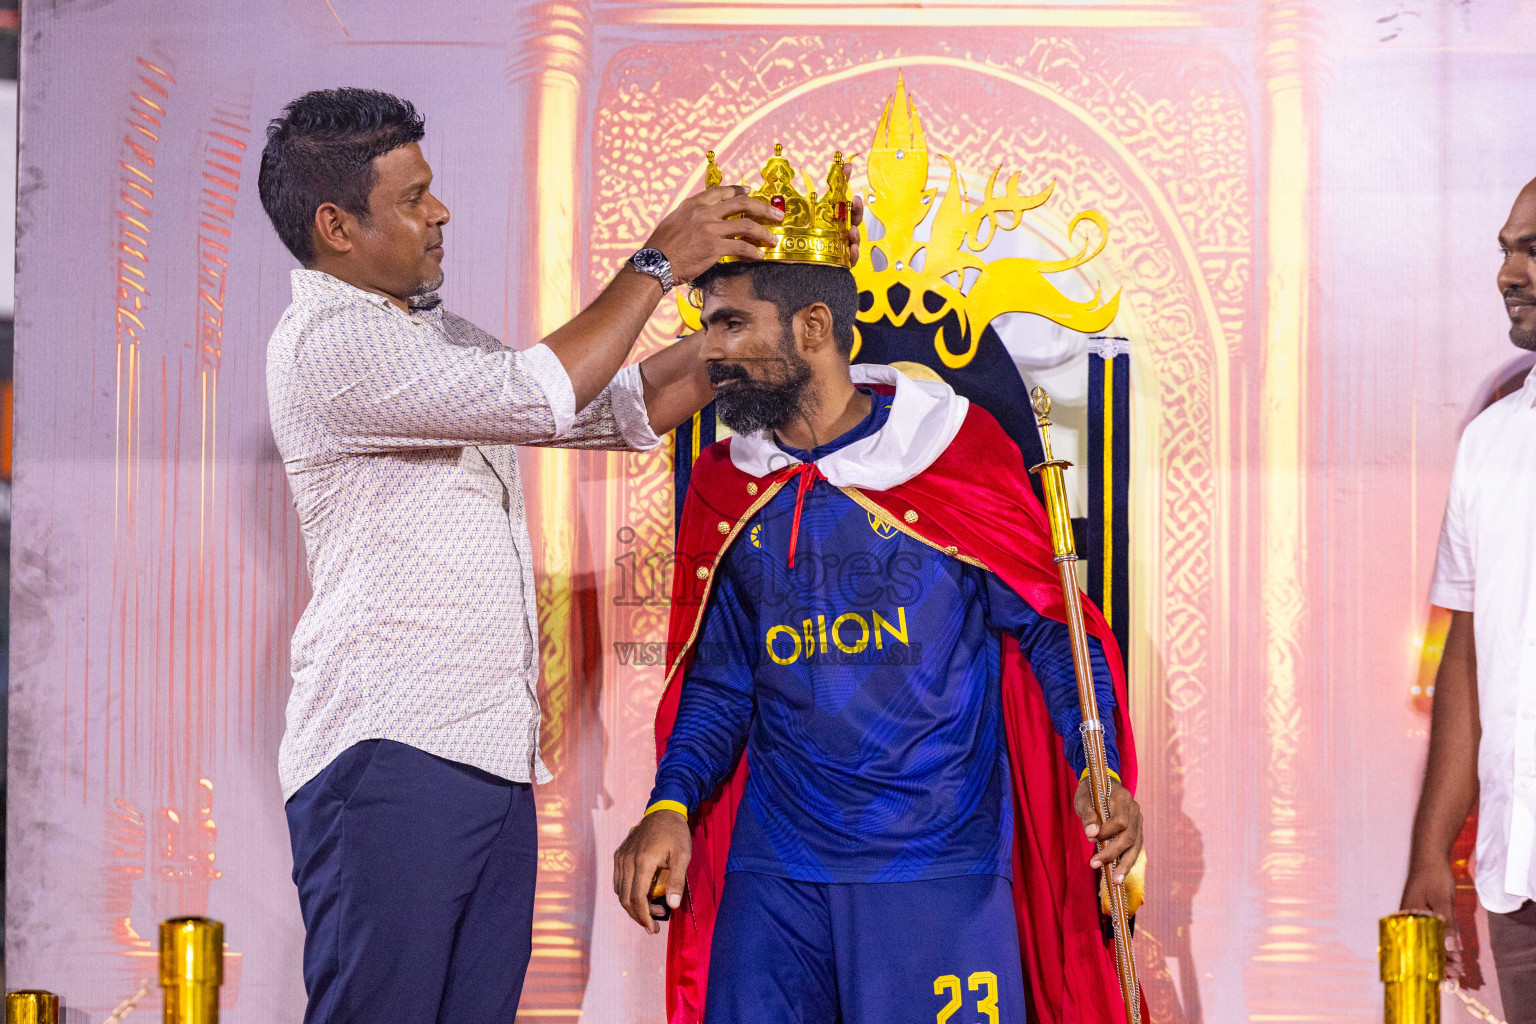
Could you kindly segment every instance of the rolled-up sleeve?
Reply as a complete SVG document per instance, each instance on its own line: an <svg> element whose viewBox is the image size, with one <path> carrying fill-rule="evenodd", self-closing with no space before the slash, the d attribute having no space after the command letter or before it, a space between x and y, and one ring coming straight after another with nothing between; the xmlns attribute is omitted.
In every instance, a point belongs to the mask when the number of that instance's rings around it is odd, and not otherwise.
<svg viewBox="0 0 1536 1024"><path fill-rule="evenodd" d="M554 431L550 437L521 442L529 446L646 451L662 443L651 429L644 401L644 388L638 363L622 368L608 386L584 409L578 410L569 374L553 350L540 342L522 353L529 373L545 394L554 420ZM500 348L501 343L467 321L448 313L456 329L484 346Z"/></svg>
<svg viewBox="0 0 1536 1024"><path fill-rule="evenodd" d="M548 401L554 424L554 435L558 437L570 431L576 419L575 395L568 373L559 359L547 345L540 343L524 351L523 357L529 373L539 385Z"/></svg>
<svg viewBox="0 0 1536 1024"><path fill-rule="evenodd" d="M645 452L661 444L660 439L651 428L644 402L643 384L638 363L623 368L604 391L576 416L571 425L549 441L535 442L542 446L594 449L626 449Z"/></svg>

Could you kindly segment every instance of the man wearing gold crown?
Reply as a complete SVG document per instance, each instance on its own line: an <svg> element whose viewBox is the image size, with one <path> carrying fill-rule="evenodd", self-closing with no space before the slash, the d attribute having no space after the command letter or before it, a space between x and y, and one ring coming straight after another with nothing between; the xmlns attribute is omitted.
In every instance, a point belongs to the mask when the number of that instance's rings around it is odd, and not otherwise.
<svg viewBox="0 0 1536 1024"><path fill-rule="evenodd" d="M1093 873L1101 864L1134 865L1143 847L1122 668L1113 636L1096 608L1084 608L1110 766L1125 778L1112 789L1110 820L1099 826L1088 791L1069 637L1045 513L1031 493L1018 448L990 416L942 383L912 380L888 366L849 366L858 296L846 249L846 180L836 160L826 198L797 195L778 147L758 193L786 215L763 262L722 262L698 279L706 337L700 354L717 389L717 414L736 435L703 451L694 466L679 532L667 683L656 721L659 763L649 808L615 855L615 891L631 916L653 934L669 915L668 1017L672 1024L872 1024L932 1018L1062 1024L1126 1019L1112 960L1101 930Z"/></svg>

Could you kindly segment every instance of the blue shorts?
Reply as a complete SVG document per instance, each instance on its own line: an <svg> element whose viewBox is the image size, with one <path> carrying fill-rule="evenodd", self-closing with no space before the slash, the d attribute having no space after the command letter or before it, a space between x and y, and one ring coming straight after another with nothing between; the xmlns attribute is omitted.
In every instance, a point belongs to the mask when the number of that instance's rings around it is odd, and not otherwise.
<svg viewBox="0 0 1536 1024"><path fill-rule="evenodd" d="M953 1020L986 1024L1023 1024L1025 1004L1017 927L1009 879L993 875L960 876L926 881L856 884L809 883L738 870L727 875L713 938L704 1024L888 1024L895 1021Z"/></svg>

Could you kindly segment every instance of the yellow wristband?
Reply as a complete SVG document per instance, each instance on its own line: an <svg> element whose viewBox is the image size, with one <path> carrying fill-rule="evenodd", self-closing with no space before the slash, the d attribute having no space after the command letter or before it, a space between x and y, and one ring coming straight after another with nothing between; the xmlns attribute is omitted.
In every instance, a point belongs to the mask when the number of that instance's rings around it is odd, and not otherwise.
<svg viewBox="0 0 1536 1024"><path fill-rule="evenodd" d="M1108 774L1115 782L1123 784L1122 780L1118 773L1111 769L1107 769ZM1080 775L1080 782L1089 775L1089 769L1085 768Z"/></svg>
<svg viewBox="0 0 1536 1024"><path fill-rule="evenodd" d="M670 800L659 800L648 807L645 811L643 817L648 816L658 811L667 810L671 810L676 812L687 818L689 813L687 807L678 801Z"/></svg>

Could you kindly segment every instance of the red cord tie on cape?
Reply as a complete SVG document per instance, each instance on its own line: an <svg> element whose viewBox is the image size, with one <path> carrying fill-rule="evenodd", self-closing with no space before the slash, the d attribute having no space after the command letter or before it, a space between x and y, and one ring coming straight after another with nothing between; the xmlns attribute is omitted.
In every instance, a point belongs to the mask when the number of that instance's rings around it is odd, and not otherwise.
<svg viewBox="0 0 1536 1024"><path fill-rule="evenodd" d="M800 477L797 489L795 508L788 548L788 568L794 568L798 537L805 495L817 480L826 479L815 463L803 463L786 474L786 478L797 475Z"/></svg>

